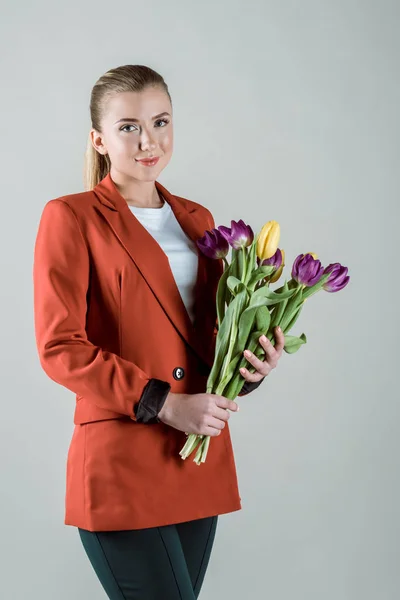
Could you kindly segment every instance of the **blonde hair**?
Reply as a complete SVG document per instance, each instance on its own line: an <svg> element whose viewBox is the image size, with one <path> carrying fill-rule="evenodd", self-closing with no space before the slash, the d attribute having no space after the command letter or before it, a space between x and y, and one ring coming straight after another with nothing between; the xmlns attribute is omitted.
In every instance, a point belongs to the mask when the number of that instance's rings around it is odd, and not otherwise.
<svg viewBox="0 0 400 600"><path fill-rule="evenodd" d="M108 71L97 80L91 91L90 104L90 115L92 127L101 133L101 121L105 111L107 102L111 96L118 93L131 91L139 92L148 87L155 87L160 86L167 94L172 104L171 97L166 83L161 75L149 67L142 65L123 65ZM85 191L91 190L109 173L111 165L109 156L100 154L92 145L90 133L89 132L85 156L83 178Z"/></svg>

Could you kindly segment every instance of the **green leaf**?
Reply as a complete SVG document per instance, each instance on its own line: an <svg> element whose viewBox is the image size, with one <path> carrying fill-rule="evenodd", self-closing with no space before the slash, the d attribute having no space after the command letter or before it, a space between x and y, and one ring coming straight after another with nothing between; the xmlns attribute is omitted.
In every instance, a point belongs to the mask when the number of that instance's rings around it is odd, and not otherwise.
<svg viewBox="0 0 400 600"><path fill-rule="evenodd" d="M258 307L247 307L241 314L239 318L238 325L238 333L236 341L234 348L234 352L239 352L244 350L247 339L253 325L256 314Z"/></svg>
<svg viewBox="0 0 400 600"><path fill-rule="evenodd" d="M272 274L275 268L271 265L265 265L259 267L255 270L253 272L247 284L248 289L253 290L254 290L255 284L259 281L268 276Z"/></svg>
<svg viewBox="0 0 400 600"><path fill-rule="evenodd" d="M284 312L288 302L287 297L279 303L274 306L273 313L271 316L271 328L275 328L276 326L280 325ZM286 280L280 292L285 294L289 289L288 285Z"/></svg>
<svg viewBox="0 0 400 600"><path fill-rule="evenodd" d="M243 283L239 282L237 294L231 302L226 311L225 316L218 331L216 339L216 346L214 362L212 369L207 381L207 389L211 385L213 389L219 385L221 379L225 374L227 363L229 363L232 352L234 341L236 339L237 323L241 314L248 302L248 295L247 290Z"/></svg>
<svg viewBox="0 0 400 600"><path fill-rule="evenodd" d="M251 348L253 344L257 348L259 338L261 334L268 331L268 326L270 318L269 310L264 306L254 307L250 310L246 307L239 316L236 330L233 321L231 331L231 350L228 350L224 363L219 372L218 384L216 384L217 393L221 393L236 371L238 361L243 359L243 351L246 347ZM252 328L255 321L257 327L262 333L253 332Z"/></svg>
<svg viewBox="0 0 400 600"><path fill-rule="evenodd" d="M270 305L278 303L286 299L291 298L295 294L296 290L292 290L284 291L277 293L271 290L268 285L264 285L252 293L250 301L250 305L257 303L260 297L264 299L263 304L266 305Z"/></svg>
<svg viewBox="0 0 400 600"><path fill-rule="evenodd" d="M300 337L285 335L285 342L284 349L286 353L291 354L292 354L298 351L301 345L305 344L307 341L306 335L304 333L299 336Z"/></svg>
<svg viewBox="0 0 400 600"><path fill-rule="evenodd" d="M271 318L271 314L269 308L264 305L259 307L258 307L256 315L256 326L258 330L261 330L267 333L270 326Z"/></svg>
<svg viewBox="0 0 400 600"><path fill-rule="evenodd" d="M219 326L216 338L215 354L212 368L207 380L207 389L212 388L219 372L229 345L231 324L235 308L235 301L239 301L238 295L231 303L227 309L223 319L219 322Z"/></svg>
<svg viewBox="0 0 400 600"><path fill-rule="evenodd" d="M232 267L231 274L232 275L236 277L239 278L239 255L240 251L236 249L232 248L232 259L231 263Z"/></svg>
<svg viewBox="0 0 400 600"><path fill-rule="evenodd" d="M254 372L255 370L253 366L249 364L242 352L240 355L234 358L238 358L234 365L229 365L233 367L230 373L230 378L225 378L225 386L221 394L230 399L234 399L238 395L243 384L244 379L239 370L242 366L248 368L250 372ZM259 346L259 337L265 332L262 330L252 331L247 342L246 347L252 352L256 354Z"/></svg>
<svg viewBox="0 0 400 600"><path fill-rule="evenodd" d="M284 333L288 332L292 329L298 318L300 314L304 304L304 302L302 302L293 313L285 328L282 328L282 329Z"/></svg>
<svg viewBox="0 0 400 600"><path fill-rule="evenodd" d="M295 292L286 305L284 313L281 319L280 324L283 332L288 331L288 326L292 320L297 313L299 305L300 307L303 303L302 294L302 286L300 285L290 291Z"/></svg>
<svg viewBox="0 0 400 600"><path fill-rule="evenodd" d="M216 304L218 324L222 322L225 314L226 294L226 283L227 279L230 275L232 268L232 262L224 271L221 276L218 283L216 297Z"/></svg>
<svg viewBox="0 0 400 600"><path fill-rule="evenodd" d="M287 290L293 289L294 286L292 285L294 281L293 279L290 279L288 283L286 279L285 282L282 287L280 287L274 290L276 294L277 293L280 293ZM296 285L297 287L297 284Z"/></svg>
<svg viewBox="0 0 400 600"><path fill-rule="evenodd" d="M229 275L226 281L226 284L228 287L233 296L236 296L236 289L237 285L242 283L238 278L232 275Z"/></svg>
<svg viewBox="0 0 400 600"><path fill-rule="evenodd" d="M238 260L237 251L233 249L232 250L232 255L231 268L229 273L228 276L233 276L237 278L238 266L237 267ZM225 284L225 302L228 307L230 303L234 296L232 294L226 283L227 278L226 277Z"/></svg>
<svg viewBox="0 0 400 600"><path fill-rule="evenodd" d="M247 307L240 315L238 323L238 332L233 351L233 353L241 353L247 346L247 340L253 328L254 323L256 323L256 328L261 330L266 333L268 331L270 320L270 313L268 308L264 305ZM262 297L258 300L262 303Z"/></svg>
<svg viewBox="0 0 400 600"><path fill-rule="evenodd" d="M250 279L255 268L256 262L256 252L258 234L257 236L255 236L247 254L246 275L244 282L246 286L247 286Z"/></svg>

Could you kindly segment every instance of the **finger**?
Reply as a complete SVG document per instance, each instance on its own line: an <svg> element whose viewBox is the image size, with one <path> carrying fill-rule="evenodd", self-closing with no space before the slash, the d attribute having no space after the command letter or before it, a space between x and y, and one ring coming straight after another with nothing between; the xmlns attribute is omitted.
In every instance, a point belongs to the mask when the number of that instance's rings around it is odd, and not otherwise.
<svg viewBox="0 0 400 600"><path fill-rule="evenodd" d="M216 406L215 405L213 416L218 419L225 421L226 421L230 418L230 414L229 410Z"/></svg>
<svg viewBox="0 0 400 600"><path fill-rule="evenodd" d="M229 399L224 396L216 394L213 394L214 400L215 405L224 409L227 409L235 412L239 410L239 405L234 401Z"/></svg>
<svg viewBox="0 0 400 600"><path fill-rule="evenodd" d="M266 358L266 362L273 368L276 366L279 358L279 354L274 346L268 338L263 339L263 335L259 339L260 344L261 344L265 351Z"/></svg>
<svg viewBox="0 0 400 600"><path fill-rule="evenodd" d="M215 437L221 434L222 432L222 430L221 429L217 429L213 427L206 426L204 430L204 434L202 435L207 435L211 437Z"/></svg>
<svg viewBox="0 0 400 600"><path fill-rule="evenodd" d="M276 351L280 354L282 353L285 343L285 338L284 334L280 328L276 326L274 333L274 334L276 341L275 346L274 346Z"/></svg>
<svg viewBox="0 0 400 600"><path fill-rule="evenodd" d="M244 368L240 368L239 371L246 381L253 382L257 382L263 379L268 373L263 374L257 371L253 373L251 373L248 369Z"/></svg>
<svg viewBox="0 0 400 600"><path fill-rule="evenodd" d="M215 417L211 416L210 415L207 419L206 427L210 427L211 428L220 430L224 429L226 425L225 421Z"/></svg>
<svg viewBox="0 0 400 600"><path fill-rule="evenodd" d="M257 375L261 373L261 376L264 376L265 364L265 362L260 360L256 355L246 348L243 353L243 354L245 358L249 363L255 367Z"/></svg>

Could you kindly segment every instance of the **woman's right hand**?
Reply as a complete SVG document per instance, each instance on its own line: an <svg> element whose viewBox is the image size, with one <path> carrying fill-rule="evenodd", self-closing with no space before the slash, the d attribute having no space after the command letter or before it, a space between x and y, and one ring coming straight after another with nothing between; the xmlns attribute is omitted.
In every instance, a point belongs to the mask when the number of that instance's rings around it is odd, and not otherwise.
<svg viewBox="0 0 400 600"><path fill-rule="evenodd" d="M193 394L175 393L170 392L167 397L162 408L158 414L158 418L164 423L186 433L191 433L210 436L218 436L230 417L228 410L235 411L239 410L238 404L232 400L218 394L202 393Z"/></svg>

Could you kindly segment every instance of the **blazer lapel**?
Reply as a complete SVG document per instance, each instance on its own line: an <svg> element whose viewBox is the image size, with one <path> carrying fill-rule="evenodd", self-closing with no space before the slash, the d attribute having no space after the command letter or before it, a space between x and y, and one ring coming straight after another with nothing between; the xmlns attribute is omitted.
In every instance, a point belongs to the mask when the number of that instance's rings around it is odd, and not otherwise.
<svg viewBox="0 0 400 600"><path fill-rule="evenodd" d="M196 330L195 323L193 325L181 296L171 269L168 258L158 243L130 210L128 205L109 174L92 189L101 203L99 207L103 215L112 229L154 293L166 314L179 333L205 363L211 367L213 359L207 352L207 343ZM186 203L170 194L166 188L156 181L155 185L165 199L170 205L175 216L186 235L195 242L204 235L207 225L200 216L200 212L197 207L191 207ZM207 277L207 268L211 260L203 255L196 244L196 248L198 256L198 267L195 288L195 305L196 319L202 302L202 296Z"/></svg>

